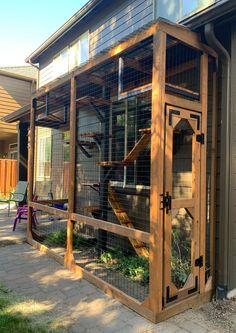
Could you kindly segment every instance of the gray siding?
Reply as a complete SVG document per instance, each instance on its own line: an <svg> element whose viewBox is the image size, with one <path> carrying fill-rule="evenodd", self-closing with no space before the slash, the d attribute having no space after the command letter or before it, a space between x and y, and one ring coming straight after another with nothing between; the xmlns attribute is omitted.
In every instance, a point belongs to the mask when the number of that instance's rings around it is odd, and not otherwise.
<svg viewBox="0 0 236 333"><path fill-rule="evenodd" d="M40 68L39 82L39 86L42 86L53 80L53 58L52 60L48 65L41 69Z"/></svg>
<svg viewBox="0 0 236 333"><path fill-rule="evenodd" d="M232 63L231 73L233 73L231 80L231 94L232 98L231 103L232 116L231 123L231 142L230 177L230 186L229 215L229 276L229 289L233 289L236 288L236 80L235 76L236 70L236 24L234 24L232 30L232 41L231 48L232 52L231 55Z"/></svg>
<svg viewBox="0 0 236 333"><path fill-rule="evenodd" d="M110 46L116 43L123 38L146 24L153 19L153 0L130 0L125 2L122 6L120 6L111 13L105 17L95 26L91 29L90 38L90 56L94 56Z"/></svg>
<svg viewBox="0 0 236 333"><path fill-rule="evenodd" d="M42 86L53 80L53 57L61 50L78 38L84 31L89 30L90 34L90 57L93 57L107 48L113 45L133 32L153 20L153 0L121 0L112 2L107 6L106 10L98 11L88 23L84 25L82 29L79 28L61 43L59 48L55 47L54 52L50 52L50 56L46 55L40 62L39 86Z"/></svg>

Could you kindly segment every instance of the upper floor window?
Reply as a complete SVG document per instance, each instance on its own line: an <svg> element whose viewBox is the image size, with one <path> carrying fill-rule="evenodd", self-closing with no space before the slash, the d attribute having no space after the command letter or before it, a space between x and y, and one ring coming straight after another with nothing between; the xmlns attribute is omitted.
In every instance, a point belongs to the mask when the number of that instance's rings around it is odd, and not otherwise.
<svg viewBox="0 0 236 333"><path fill-rule="evenodd" d="M80 65L85 62L89 59L89 33L87 32L80 36L78 40L66 48L62 51L54 58L53 63L54 77L56 78L61 76L67 73L75 68L75 67Z"/></svg>
<svg viewBox="0 0 236 333"><path fill-rule="evenodd" d="M54 77L56 78L61 76L67 73L68 73L68 48L67 48L62 51L54 58L53 63Z"/></svg>
<svg viewBox="0 0 236 333"><path fill-rule="evenodd" d="M172 21L178 21L185 17L189 16L207 7L216 2L216 0L158 0L157 11L157 16L166 18Z"/></svg>

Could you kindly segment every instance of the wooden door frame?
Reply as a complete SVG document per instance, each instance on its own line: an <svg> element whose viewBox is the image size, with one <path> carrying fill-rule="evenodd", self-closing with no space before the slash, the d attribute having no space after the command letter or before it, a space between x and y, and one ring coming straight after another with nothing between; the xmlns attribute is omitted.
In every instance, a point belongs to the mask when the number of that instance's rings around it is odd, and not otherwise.
<svg viewBox="0 0 236 333"><path fill-rule="evenodd" d="M191 204L194 208L194 219L193 230L194 238L192 243L196 244L192 249L191 253L192 271L183 288L177 289L171 280L171 241L172 219L170 214L164 211L164 274L163 293L165 306L172 302L177 301L190 296L194 293L199 291L199 275L200 277L199 267L195 267L195 261L199 256L199 249L200 237L199 232L200 228L200 174L201 152L201 143L197 143L197 135L201 135L201 114L191 110L187 110L183 108L166 105L165 138L165 163L164 190L172 195L172 161L173 153L172 151L174 126L175 127L181 119L187 119L194 131L193 139L192 164L193 177L192 182L192 191L195 192L197 186L197 191L199 195L193 195L192 199L187 199L189 201L188 206ZM186 207L186 199L177 199L181 207ZM177 121L176 124L171 124L170 121L174 121L175 117ZM174 201L172 199L172 205L171 210L174 209L173 205Z"/></svg>

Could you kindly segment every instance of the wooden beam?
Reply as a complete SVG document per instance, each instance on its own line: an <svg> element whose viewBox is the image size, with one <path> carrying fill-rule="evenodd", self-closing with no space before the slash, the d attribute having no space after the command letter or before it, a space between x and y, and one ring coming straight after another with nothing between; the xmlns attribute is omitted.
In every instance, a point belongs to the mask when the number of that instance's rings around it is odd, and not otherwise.
<svg viewBox="0 0 236 333"><path fill-rule="evenodd" d="M165 84L166 44L166 34L159 30L158 30L154 36L153 45L153 70L152 93L152 125L151 130L152 134L151 139L151 165L150 218L150 270L149 305L151 310L155 313L159 313L162 309L163 272L163 210L161 210L161 199L160 194L163 193L164 156L164 146L165 104Z"/></svg>
<svg viewBox="0 0 236 333"><path fill-rule="evenodd" d="M115 192L110 185L109 187L108 185L108 200L110 205L113 210L114 213L121 224L127 228L135 229L133 223L119 201L117 196ZM130 242L138 256L149 257L149 251L145 243L138 240L132 237L128 237Z"/></svg>
<svg viewBox="0 0 236 333"><path fill-rule="evenodd" d="M36 97L42 96L47 92L51 90L61 86L69 82L70 79L74 76L76 77L85 72L95 67L95 66L102 65L105 61L110 60L114 58L119 56L122 52L130 48L136 44L149 37L153 35L158 27L158 23L154 23L153 25L134 36L114 47L109 51L94 58L84 65L76 69L71 73L63 77L64 78L57 79L40 88L34 95Z"/></svg>
<svg viewBox="0 0 236 333"><path fill-rule="evenodd" d="M117 57L124 51L129 49L143 40L153 35L156 31L158 27L159 23L154 23L153 25L137 34L134 36L114 47L106 53L96 57L89 62L83 66L75 70L74 74L76 77L82 73L94 67L95 66L100 65L106 61L107 60L111 60L115 57Z"/></svg>
<svg viewBox="0 0 236 333"><path fill-rule="evenodd" d="M165 99L166 103L169 105L177 107L182 107L185 109L194 111L201 112L201 103L198 101L196 101L188 100L178 96L172 95L166 92Z"/></svg>
<svg viewBox="0 0 236 333"><path fill-rule="evenodd" d="M185 88L181 86L168 83L166 83L167 90L168 88L168 87L176 90L177 91L179 90L180 91L187 94L192 95L195 97L199 97L199 93L193 91Z"/></svg>
<svg viewBox="0 0 236 333"><path fill-rule="evenodd" d="M102 77L95 74L85 74L80 76L79 80L82 81L89 83L93 83L97 85L113 88L115 86L112 82L108 82L107 80Z"/></svg>
<svg viewBox="0 0 236 333"><path fill-rule="evenodd" d="M196 61L194 60L192 60L187 62L171 68L167 69L167 78L171 77L183 72L188 71L195 68L196 66Z"/></svg>
<svg viewBox="0 0 236 333"><path fill-rule="evenodd" d="M146 232L137 229L133 229L113 223L91 217L86 216L74 213L70 216L72 220L77 222L86 224L98 229L100 229L120 235L126 237L132 238L148 244L150 243L150 234Z"/></svg>
<svg viewBox="0 0 236 333"><path fill-rule="evenodd" d="M124 66L129 68L134 69L137 71L144 73L151 76L151 74L152 74L150 70L146 70L139 61L134 58L130 59L132 58L124 57Z"/></svg>
<svg viewBox="0 0 236 333"><path fill-rule="evenodd" d="M55 215L58 217L67 219L69 215L68 216L68 211L66 211L53 207L48 206L46 205L35 202L29 201L28 205L31 207L41 211L44 211L50 214Z"/></svg>
<svg viewBox="0 0 236 333"><path fill-rule="evenodd" d="M54 199L52 200L40 200L34 201L34 202L45 205L58 204L63 204L68 202L68 199Z"/></svg>
<svg viewBox="0 0 236 333"><path fill-rule="evenodd" d="M143 40L155 34L158 28L159 29L168 34L180 40L180 41L190 45L199 50L203 50L211 55L217 59L217 54L209 47L199 41L198 35L187 28L173 23L168 22L164 22L159 20L148 28L142 31L141 32L116 46L107 52L96 57L84 65L76 69L71 73L64 76L63 78L57 79L40 88L33 96L35 97L39 97L43 95L47 92L62 86L69 82L74 75L76 77L99 65L104 64L106 60L111 60L119 56L123 52L134 46L134 45L139 43Z"/></svg>
<svg viewBox="0 0 236 333"><path fill-rule="evenodd" d="M208 54L214 57L215 58L217 58L217 54L213 49L206 45L200 42L199 36L194 32L193 32L185 26L174 23L169 22L171 21L166 22L162 20L161 19L158 23L159 30L160 29L167 34L177 39L181 42L193 47L199 50L199 51L203 51Z"/></svg>
<svg viewBox="0 0 236 333"><path fill-rule="evenodd" d="M61 264L62 266L64 261L62 256L56 253L52 250L47 247L48 246L43 245L40 243L32 239L33 240L29 240L28 243L40 252L45 254L49 257L56 261L60 264Z"/></svg>
<svg viewBox="0 0 236 333"><path fill-rule="evenodd" d="M74 76L71 79L70 103L70 157L69 174L68 207L69 217L67 223L67 249L65 257L65 266L70 267L74 264L73 247L73 229L74 225L70 215L74 212L75 206L75 180L76 172L75 168L76 162L76 132L77 128L76 105L76 80Z"/></svg>
<svg viewBox="0 0 236 333"><path fill-rule="evenodd" d="M96 276L92 273L86 270L78 265L74 265L71 269L71 271L81 278L85 278L85 279L99 288L104 292L110 296L116 299L125 305L141 315L151 321L155 323L155 317L154 313L147 308L140 302L132 297L128 295L112 285L108 283Z"/></svg>
<svg viewBox="0 0 236 333"><path fill-rule="evenodd" d="M205 303L209 303L211 301L212 297L212 291L201 294L197 294L193 296L183 300L175 304L171 305L164 309L161 313L157 314L155 319L155 323L158 323L166 320L180 313L192 308L197 308L203 304Z"/></svg>
<svg viewBox="0 0 236 333"><path fill-rule="evenodd" d="M31 101L30 123L30 136L29 149L28 170L28 200L31 201L33 200L34 178L34 166L35 146L35 116L37 105L37 100L34 98L32 98ZM28 240L32 239L32 216L33 210L32 212L32 207L28 206L28 213L27 234L27 238Z"/></svg>
<svg viewBox="0 0 236 333"><path fill-rule="evenodd" d="M60 88L61 87L66 84L69 84L71 77L72 79L73 74L71 73L66 75L62 78L58 78L54 80L39 88L32 96L38 98L44 95L48 92L54 89Z"/></svg>
<svg viewBox="0 0 236 333"><path fill-rule="evenodd" d="M205 252L206 246L206 164L207 142L207 121L208 99L208 56L205 52L201 57L200 64L200 100L202 107L202 132L205 136L204 141L206 143L201 145L201 182L200 186L201 190L200 216L200 256L203 256L204 260L203 261L203 265L200 269L200 293L205 293L205 278L206 256L206 250Z"/></svg>
<svg viewBox="0 0 236 333"><path fill-rule="evenodd" d="M117 288L99 278L95 276L90 272L75 264L70 267L70 271L78 277L82 279L83 278L95 285L108 295L118 300L122 303L138 313L143 316L149 320L153 322L155 321L155 316L148 308L144 307L142 303L128 295L123 292ZM63 258L52 250L45 246L34 240L30 240L28 243L40 252L44 254L58 262L59 264L63 265Z"/></svg>

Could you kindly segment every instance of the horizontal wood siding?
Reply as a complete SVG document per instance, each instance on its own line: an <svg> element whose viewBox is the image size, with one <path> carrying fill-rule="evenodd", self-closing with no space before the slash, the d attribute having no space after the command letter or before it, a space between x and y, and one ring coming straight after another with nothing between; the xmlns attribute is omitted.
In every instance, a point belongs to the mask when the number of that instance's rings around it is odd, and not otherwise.
<svg viewBox="0 0 236 333"><path fill-rule="evenodd" d="M1 118L25 105L30 103L31 86L31 82L9 77L0 75L0 118ZM15 124L7 124L0 121L0 140L8 139L11 135L17 133L16 126Z"/></svg>
<svg viewBox="0 0 236 333"><path fill-rule="evenodd" d="M90 33L90 58L110 47L149 22L153 20L153 0L121 0L110 2L109 6L107 6L106 11L103 10L96 13L90 20L86 26L82 26L82 30L78 26L78 32L72 39L68 37L61 46L60 49L62 50L80 36L81 32L87 29ZM55 48L55 52L50 51L50 59L48 54L45 54L45 62L43 57L39 65L40 68L39 73L39 86L41 87L54 79L53 74L53 57L60 51Z"/></svg>

